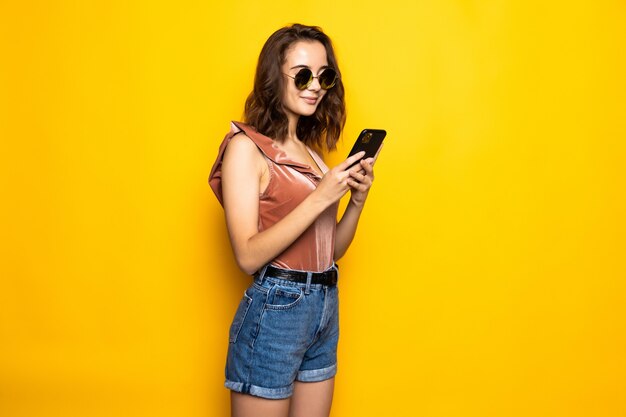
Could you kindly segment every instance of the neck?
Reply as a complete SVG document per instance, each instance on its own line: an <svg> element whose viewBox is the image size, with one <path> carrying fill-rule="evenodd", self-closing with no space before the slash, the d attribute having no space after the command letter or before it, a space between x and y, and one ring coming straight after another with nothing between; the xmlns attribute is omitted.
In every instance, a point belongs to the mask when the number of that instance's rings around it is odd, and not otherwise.
<svg viewBox="0 0 626 417"><path fill-rule="evenodd" d="M299 118L299 115L292 114L288 114L288 128L287 137L284 139L291 140L298 140L296 131Z"/></svg>

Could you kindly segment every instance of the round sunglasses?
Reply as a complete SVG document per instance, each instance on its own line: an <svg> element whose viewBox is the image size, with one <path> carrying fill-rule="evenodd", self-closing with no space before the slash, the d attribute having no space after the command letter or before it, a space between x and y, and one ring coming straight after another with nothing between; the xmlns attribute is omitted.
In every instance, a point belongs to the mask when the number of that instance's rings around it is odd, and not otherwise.
<svg viewBox="0 0 626 417"><path fill-rule="evenodd" d="M327 68L318 76L313 76L313 72L308 68L303 68L294 76L285 73L288 77L293 79L297 88L300 90L304 90L310 86L314 78L317 78L321 88L327 90L331 88L335 85L338 78L336 71L331 68Z"/></svg>

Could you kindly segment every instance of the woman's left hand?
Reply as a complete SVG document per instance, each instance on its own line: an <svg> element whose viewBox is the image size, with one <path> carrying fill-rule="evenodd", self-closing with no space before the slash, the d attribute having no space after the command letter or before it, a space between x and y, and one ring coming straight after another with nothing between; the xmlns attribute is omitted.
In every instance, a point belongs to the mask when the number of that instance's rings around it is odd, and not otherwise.
<svg viewBox="0 0 626 417"><path fill-rule="evenodd" d="M375 161L375 158L369 158L360 161L359 166L360 164L361 170L356 166L350 170L350 177L347 184L351 187L351 197L350 202L358 207L363 207L369 191L374 180L373 165Z"/></svg>

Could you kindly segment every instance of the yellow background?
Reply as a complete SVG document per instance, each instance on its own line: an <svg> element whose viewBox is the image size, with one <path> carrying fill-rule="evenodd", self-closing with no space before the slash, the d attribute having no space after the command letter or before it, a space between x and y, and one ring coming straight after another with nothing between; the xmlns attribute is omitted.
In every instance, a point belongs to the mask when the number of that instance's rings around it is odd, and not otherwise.
<svg viewBox="0 0 626 417"><path fill-rule="evenodd" d="M626 268L625 264L626 96L626 4L622 1L286 1L116 1L4 2L0 3L0 121L1 153L0 416L227 416L228 393L223 384L228 325L249 278L235 268L221 211L206 179L230 120L240 120L261 45L275 29L292 22L320 25L334 40L347 91L348 121L338 152L327 159L333 164L341 160L362 128L386 128L389 136L376 168L376 179L354 243L341 265L341 337L333 416L626 416Z"/></svg>

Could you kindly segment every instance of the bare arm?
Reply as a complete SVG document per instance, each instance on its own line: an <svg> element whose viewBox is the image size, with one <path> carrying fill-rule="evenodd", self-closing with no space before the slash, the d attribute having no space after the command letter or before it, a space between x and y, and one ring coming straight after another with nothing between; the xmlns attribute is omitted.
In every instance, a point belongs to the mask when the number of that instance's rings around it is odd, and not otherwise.
<svg viewBox="0 0 626 417"><path fill-rule="evenodd" d="M233 136L225 152L222 167L222 189L226 221L235 257L240 268L250 275L280 254L300 236L330 204L334 203L350 189L348 183L350 174L345 169L352 161L348 160L328 172L315 190L289 214L266 230L259 232L258 227L260 186L263 170L268 168L266 162L253 141L243 134Z"/></svg>
<svg viewBox="0 0 626 417"><path fill-rule="evenodd" d="M382 148L382 145L375 157L360 161L361 170L350 169L350 177L348 184L351 188L351 197L345 211L337 225L334 254L334 260L338 260L344 255L351 243L355 235L361 213L374 179L373 166Z"/></svg>
<svg viewBox="0 0 626 417"><path fill-rule="evenodd" d="M351 243L355 235L358 223L363 207L363 206L358 207L350 201L337 225L334 254L334 260L338 260L344 255Z"/></svg>

